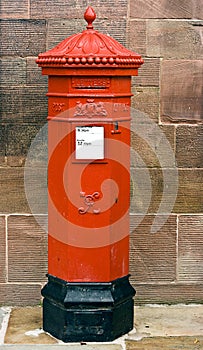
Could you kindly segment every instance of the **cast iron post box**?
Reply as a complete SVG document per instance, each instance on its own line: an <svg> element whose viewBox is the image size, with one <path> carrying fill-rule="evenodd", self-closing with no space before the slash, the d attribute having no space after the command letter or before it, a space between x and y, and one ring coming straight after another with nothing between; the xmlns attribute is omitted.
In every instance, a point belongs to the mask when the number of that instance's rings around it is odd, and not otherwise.
<svg viewBox="0 0 203 350"><path fill-rule="evenodd" d="M93 341L110 341L130 331L133 327L133 297L135 292L129 281L129 214L130 172L130 116L131 76L138 74L138 69L143 62L141 56L128 50L112 38L93 29L92 23L97 16L90 6L86 11L84 17L88 24L87 29L66 39L54 48L38 56L37 63L42 69L42 74L48 75L48 149L49 155L48 174L48 282L42 290L43 299L43 328L54 336L66 342Z"/></svg>

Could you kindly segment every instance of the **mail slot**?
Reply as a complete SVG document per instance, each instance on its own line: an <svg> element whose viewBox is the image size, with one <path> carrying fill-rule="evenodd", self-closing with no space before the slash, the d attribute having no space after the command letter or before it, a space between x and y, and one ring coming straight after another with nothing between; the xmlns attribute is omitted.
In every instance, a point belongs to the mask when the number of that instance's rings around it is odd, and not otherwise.
<svg viewBox="0 0 203 350"><path fill-rule="evenodd" d="M141 56L125 48L111 37L94 30L93 23L97 15L89 6L84 15L87 25L87 29L64 40L54 48L38 56L37 63L42 69L42 74L48 75L48 211L48 282L42 290L43 300L43 328L54 336L66 342L97 341L110 341L128 332L133 326L133 297L135 292L129 281L129 225L130 161L130 122L131 76L138 74L138 69L143 63Z"/></svg>

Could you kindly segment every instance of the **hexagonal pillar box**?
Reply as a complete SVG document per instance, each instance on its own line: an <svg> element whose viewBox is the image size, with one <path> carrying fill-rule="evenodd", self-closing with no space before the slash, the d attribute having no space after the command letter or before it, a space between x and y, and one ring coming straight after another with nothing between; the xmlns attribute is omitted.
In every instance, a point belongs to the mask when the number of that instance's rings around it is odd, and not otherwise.
<svg viewBox="0 0 203 350"><path fill-rule="evenodd" d="M138 69L143 62L141 56L128 50L112 38L93 29L92 24L97 15L90 6L86 11L84 17L88 24L87 29L64 40L54 48L38 56L37 63L42 69L42 74L48 75L48 188L48 282L42 290L43 299L43 329L64 342L99 341L110 341L130 331L133 327L133 297L135 292L129 281L129 214L130 172L130 121L131 75L138 75Z"/></svg>

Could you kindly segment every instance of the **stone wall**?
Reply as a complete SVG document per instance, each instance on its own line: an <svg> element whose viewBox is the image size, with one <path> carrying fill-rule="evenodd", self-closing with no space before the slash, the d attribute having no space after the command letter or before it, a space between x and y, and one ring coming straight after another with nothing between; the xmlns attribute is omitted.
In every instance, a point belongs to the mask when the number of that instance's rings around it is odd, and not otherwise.
<svg viewBox="0 0 203 350"><path fill-rule="evenodd" d="M141 53L145 59L145 64L141 70L138 78L133 80L135 95L133 99L133 106L151 117L154 122L158 124L170 143L175 155L175 165L178 170L178 178L179 184L174 206L163 227L153 234L149 231L154 219L154 214L158 212L158 206L161 201L163 193L164 170L173 177L175 169L166 161L163 168L155 160L153 155L138 139L136 146L140 154L145 160L145 164L149 169L152 187L152 199L148 210L148 214L133 233L131 240L131 267L132 279L137 288L137 302L202 302L203 284L203 192L202 188L203 174L203 106L202 102L203 52L202 38L203 32L203 8L199 1L156 1L131 0L129 6L127 41L127 46ZM139 207L135 200L135 206L131 209L134 214L139 213ZM172 194L169 189L165 198L170 202ZM138 169L141 177L145 169ZM138 217L134 215L132 222L132 226ZM169 180L166 185L171 185Z"/></svg>
<svg viewBox="0 0 203 350"><path fill-rule="evenodd" d="M167 139L175 155L175 164L170 163L167 156L162 166L155 152L151 152L146 139L132 133L132 146L143 160L131 169L136 172L131 209L131 253L130 258L131 280L137 290L136 303L170 302L202 302L203 284L203 191L201 186L203 178L203 146L202 65L203 7L199 0L190 1L186 0L173 2L156 0L107 1L93 0L91 4L97 13L95 28L110 35L127 47L143 55L145 62L139 73L139 77L133 78L133 108L144 113L154 125L158 126L164 139ZM35 62L36 55L54 46L63 39L84 29L83 13L89 3L85 0L61 0L48 2L44 0L15 1L1 0L1 26L0 67L1 76L0 87L0 227L0 303L14 305L36 304L40 302L40 289L46 280L47 262L47 237L30 212L24 188L24 165L28 149L36 134L46 122L47 110L47 78L42 76ZM179 183L174 205L169 214L158 210L163 196L165 173L172 179L177 168ZM149 194L144 182L139 181L145 178L146 170L149 175L151 196L146 214L143 216L143 205ZM165 223L153 235L150 231L157 213L157 217ZM171 200L170 185L169 180L166 202ZM160 138L155 146L159 148Z"/></svg>

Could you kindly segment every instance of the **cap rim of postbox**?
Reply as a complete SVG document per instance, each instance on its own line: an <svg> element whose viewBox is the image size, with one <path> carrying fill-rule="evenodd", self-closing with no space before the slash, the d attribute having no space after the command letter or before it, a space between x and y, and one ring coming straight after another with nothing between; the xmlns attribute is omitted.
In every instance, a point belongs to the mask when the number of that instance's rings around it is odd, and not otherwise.
<svg viewBox="0 0 203 350"><path fill-rule="evenodd" d="M127 49L113 38L94 29L92 23L96 17L94 10L90 7L88 7L84 15L84 17L88 24L87 29L77 34L75 34L65 39L52 49L38 55L36 62L40 67L59 68L67 68L69 69L77 67L88 69L87 68L95 69L93 68L109 68L113 69L120 68L131 68L138 69L144 62L141 55Z"/></svg>

